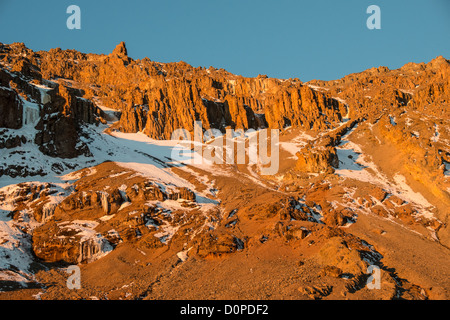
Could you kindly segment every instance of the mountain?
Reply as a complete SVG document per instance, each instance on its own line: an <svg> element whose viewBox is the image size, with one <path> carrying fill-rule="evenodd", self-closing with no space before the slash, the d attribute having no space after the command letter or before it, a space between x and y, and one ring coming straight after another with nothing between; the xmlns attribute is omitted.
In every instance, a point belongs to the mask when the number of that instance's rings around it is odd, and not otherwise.
<svg viewBox="0 0 450 320"><path fill-rule="evenodd" d="M420 64L410 63L398 69L374 68L333 81L314 80L304 83L298 79L276 79L261 75L253 79L235 75L222 69L195 67L183 62L167 63L131 59L123 41L109 55L87 54L72 50L31 51L22 43L0 45L0 299L420 299L447 299L450 295L449 269L450 145L449 118L450 62L442 57ZM81 289L71 290L67 285L67 267L75 265L81 269ZM373 267L380 271L380 289L373 289L368 285ZM196 141L172 139L179 130ZM268 175L266 169L276 162L276 171ZM174 159L175 150L184 156Z"/></svg>

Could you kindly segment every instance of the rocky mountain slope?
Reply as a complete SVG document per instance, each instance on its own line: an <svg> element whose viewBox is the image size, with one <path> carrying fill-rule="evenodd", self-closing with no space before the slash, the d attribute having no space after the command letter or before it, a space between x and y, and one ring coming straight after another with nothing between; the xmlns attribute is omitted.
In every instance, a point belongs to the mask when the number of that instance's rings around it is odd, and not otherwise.
<svg viewBox="0 0 450 320"><path fill-rule="evenodd" d="M125 44L121 42L110 55L86 54L71 50L32 51L20 43L0 46L0 299L50 299L446 299L450 296L449 269L450 144L449 129L450 62L441 56L426 64L408 64L394 71L381 66L337 80L302 83L299 79L245 78L217 68L195 68L183 62L165 63L129 58ZM198 151L227 154L210 139L202 139L198 145L182 144L186 160L174 161L172 151L181 146L170 137L180 127L194 134L194 121L201 121L203 129L254 129L241 137L230 137L234 144L247 146L266 129L279 129L279 171L272 175L262 175L264 164L251 162L251 148L245 149L245 164L197 162ZM66 285L68 265L81 267L81 290L70 290ZM369 265L381 269L381 289L367 287ZM238 158L236 147L230 157Z"/></svg>

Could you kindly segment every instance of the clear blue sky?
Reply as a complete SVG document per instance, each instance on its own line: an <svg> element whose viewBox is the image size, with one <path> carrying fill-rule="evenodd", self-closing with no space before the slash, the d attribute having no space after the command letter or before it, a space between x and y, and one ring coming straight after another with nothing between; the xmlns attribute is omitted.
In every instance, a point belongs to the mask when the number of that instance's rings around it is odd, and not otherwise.
<svg viewBox="0 0 450 320"><path fill-rule="evenodd" d="M33 50L46 50L57 47L95 53L109 53L121 41L126 41L129 55L137 60L147 56L153 61L170 62L183 60L194 66L223 68L233 73L245 76L254 76L261 74L279 78L299 78L303 81L314 79L330 80L373 67L386 66L392 69L397 68L408 62L427 62L441 54L450 60L450 0L309 0L256 0L163 0L159 1L71 0L0 0L0 43L23 42ZM76 3L81 9L81 30L68 30L66 26L66 7ZM366 26L367 15L366 10L371 3L381 7L381 30L369 30Z"/></svg>

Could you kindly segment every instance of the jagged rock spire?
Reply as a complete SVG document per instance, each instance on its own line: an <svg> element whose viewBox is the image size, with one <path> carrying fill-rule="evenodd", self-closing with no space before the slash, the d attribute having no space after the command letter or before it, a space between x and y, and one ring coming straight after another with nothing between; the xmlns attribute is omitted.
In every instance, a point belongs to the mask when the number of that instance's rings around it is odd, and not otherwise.
<svg viewBox="0 0 450 320"><path fill-rule="evenodd" d="M122 58L123 57L128 57L125 41L124 43L123 41L119 43L114 50L113 49L112 55L115 55Z"/></svg>

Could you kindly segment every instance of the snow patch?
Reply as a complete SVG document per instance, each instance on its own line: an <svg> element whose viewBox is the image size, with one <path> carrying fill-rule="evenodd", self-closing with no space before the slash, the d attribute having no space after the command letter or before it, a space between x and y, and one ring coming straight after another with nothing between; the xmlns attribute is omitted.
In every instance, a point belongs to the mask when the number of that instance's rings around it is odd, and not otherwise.
<svg viewBox="0 0 450 320"><path fill-rule="evenodd" d="M405 177L399 174L398 174L394 176L394 179L398 186L402 192L402 196L408 201L422 205L424 207L434 207L423 197L422 193L414 192L411 188L407 183Z"/></svg>

